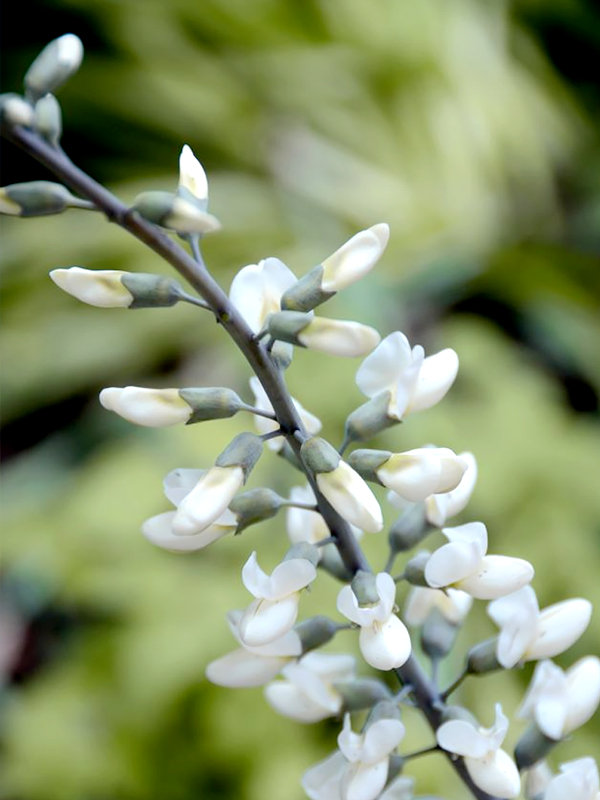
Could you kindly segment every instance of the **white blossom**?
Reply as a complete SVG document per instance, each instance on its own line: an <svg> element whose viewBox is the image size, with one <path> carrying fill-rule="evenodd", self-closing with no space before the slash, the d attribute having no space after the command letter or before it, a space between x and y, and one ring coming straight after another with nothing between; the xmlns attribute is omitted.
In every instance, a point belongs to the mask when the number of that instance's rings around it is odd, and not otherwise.
<svg viewBox="0 0 600 800"><path fill-rule="evenodd" d="M302 655L302 644L298 633L292 629L279 638L263 646L252 647L242 641L239 630L240 623L244 612L239 610L228 613L228 621L231 631L242 647L209 663L205 672L206 676L212 683L229 688L247 688L261 686L269 682L288 664Z"/></svg>
<svg viewBox="0 0 600 800"><path fill-rule="evenodd" d="M203 548L222 537L235 532L238 522L237 517L229 509L225 509L211 524L193 533L182 534L176 531L173 524L176 516L176 511L168 511L150 518L142 524L142 533L147 540L156 545L172 552L192 552ZM175 507L179 507L182 502L206 473L206 470L179 469L173 471L166 476L164 483L165 494Z"/></svg>
<svg viewBox="0 0 600 800"><path fill-rule="evenodd" d="M487 530L484 524L479 521L452 528L444 528L442 532L450 542L437 549L428 560L425 567L425 578L429 586L433 588L453 587L467 592L476 599L492 600L517 590L532 580L534 571L530 563L521 559L497 555L487 555Z"/></svg>
<svg viewBox="0 0 600 800"><path fill-rule="evenodd" d="M423 625L432 610L437 609L448 622L454 625L458 625L462 623L470 611L473 601L472 596L465 592L451 588L444 591L425 587L412 587L408 595L404 611L404 621L411 626Z"/></svg>
<svg viewBox="0 0 600 800"><path fill-rule="evenodd" d="M378 344L380 340L380 335L375 329L357 322L345 320L336 320L323 317L314 317L303 330L297 334L297 340L304 347L335 356L346 357L359 357L371 352Z"/></svg>
<svg viewBox="0 0 600 800"><path fill-rule="evenodd" d="M447 751L463 757L466 768L474 783L484 791L500 798L516 798L520 791L520 779L518 770L514 762L508 754L500 748L508 730L508 720L502 711L500 704L496 704L496 718L493 727L489 729L478 727L465 720L451 720L444 723L438 728L436 735L438 745Z"/></svg>
<svg viewBox="0 0 600 800"><path fill-rule="evenodd" d="M49 273L52 280L60 288L83 302L93 306L105 308L114 307L129 307L134 299L133 294L122 284L121 277L127 272L115 270L90 270L79 267L72 267L65 269L55 269Z"/></svg>
<svg viewBox="0 0 600 800"><path fill-rule="evenodd" d="M103 407L116 413L131 423L150 427L163 427L187 422L192 414L193 409L180 395L178 389L174 388L156 389L132 386L126 387L107 387L100 392L100 402Z"/></svg>
<svg viewBox="0 0 600 800"><path fill-rule="evenodd" d="M337 467L332 471L319 473L315 476L319 490L334 508L346 521L367 532L372 533L380 531L383 526L383 518L380 506L371 490L361 476L344 461L340 459Z"/></svg>
<svg viewBox="0 0 600 800"><path fill-rule="evenodd" d="M208 184L206 174L201 164L194 155L190 147L186 144L182 149L179 160L179 189L184 189L188 191L199 204L206 210L208 200Z"/></svg>
<svg viewBox="0 0 600 800"><path fill-rule="evenodd" d="M305 542L314 544L330 536L330 531L322 515L316 511L290 506L286 513L286 526L289 539L294 544ZM314 493L309 485L292 487L290 494L290 501L305 504L310 504L316 502Z"/></svg>
<svg viewBox="0 0 600 800"><path fill-rule="evenodd" d="M560 740L589 720L596 710L600 701L600 659L594 656L589 656L581 659L569 668L566 672L548 660L538 662L526 695L518 713L520 717L534 720L537 726L544 735L553 740Z"/></svg>
<svg viewBox="0 0 600 800"><path fill-rule="evenodd" d="M319 419L304 408L299 401L292 397L291 399L298 414L305 428L310 435L315 435L321 430L322 424ZM249 379L250 386L255 398L255 407L263 411L273 412L273 408L269 399L258 377L254 376ZM262 435L273 431L279 429L279 424L276 420L272 420L255 414L254 421L258 433ZM266 441L267 447L276 452L282 449L285 441L283 437L277 437Z"/></svg>
<svg viewBox="0 0 600 800"><path fill-rule="evenodd" d="M224 467L214 466L205 472L194 487L184 498L179 505L172 523L173 532L179 535L190 535L198 533L217 521L225 511L233 498L244 482L244 473L241 466L234 466Z"/></svg>
<svg viewBox="0 0 600 800"><path fill-rule="evenodd" d="M258 265L248 265L241 269L232 282L229 295L231 301L241 314L250 328L256 333L260 332L269 314L279 311L281 298L286 289L295 284L297 280L295 276L283 262L276 258L272 257L260 261Z"/></svg>
<svg viewBox="0 0 600 800"><path fill-rule="evenodd" d="M310 800L374 800L379 796L385 785L388 777L390 756L400 743L405 733L404 725L400 721L392 719L382 719L371 724L364 733L356 734L351 730L350 715L345 715L343 731L338 736L339 750L306 772L302 780L302 786Z"/></svg>
<svg viewBox="0 0 600 800"><path fill-rule="evenodd" d="M399 421L409 413L430 408L442 399L456 378L458 367L458 357L453 349L446 349L425 359L423 348L418 345L411 349L410 345L405 335L396 331L383 339L379 345L363 362L356 374L356 382L360 390L368 397L372 398L389 391L388 417Z"/></svg>
<svg viewBox="0 0 600 800"><path fill-rule="evenodd" d="M590 621L592 606L586 599L576 598L549 606L540 613L537 598L533 589L528 585L519 590L496 600L488 605L488 614L501 630L498 640L497 651L498 662L505 668L511 668L520 661L528 661L554 657L569 648L583 633Z"/></svg>
<svg viewBox="0 0 600 800"><path fill-rule="evenodd" d="M543 796L544 800L600 800L600 786L598 770L595 760L590 756L560 764L560 774L550 780Z"/></svg>
<svg viewBox="0 0 600 800"><path fill-rule="evenodd" d="M338 714L341 710L343 699L333 684L350 681L355 678L355 659L349 655L328 654L316 652L310 652L297 662L285 666L282 672L283 680L270 683L265 687L265 696L270 705L278 712L299 722L310 723L319 721Z"/></svg>
<svg viewBox="0 0 600 800"><path fill-rule="evenodd" d="M331 255L322 261L323 272L321 283L321 289L326 292L336 292L358 281L368 273L379 259L388 243L389 237L389 226L383 222L356 234Z"/></svg>
<svg viewBox="0 0 600 800"><path fill-rule="evenodd" d="M389 670L402 666L410 656L411 650L410 637L405 625L394 613L396 586L391 576L384 572L377 575L375 581L379 602L374 605L363 607L359 606L358 600L350 585L344 586L338 594L337 603L338 611L351 621L360 626L359 645L365 661L376 669Z"/></svg>
<svg viewBox="0 0 600 800"><path fill-rule="evenodd" d="M300 595L300 591L316 578L316 569L311 562L303 558L292 558L279 564L269 577L258 565L255 551L247 561L242 572L242 580L248 591L256 598L245 611L240 623L240 637L245 644L256 647L267 644L280 637L293 626L297 618Z"/></svg>
<svg viewBox="0 0 600 800"><path fill-rule="evenodd" d="M392 455L386 462L376 469L376 474L381 483L409 503L422 502L432 495L456 489L467 469L467 463L449 448L424 447Z"/></svg>

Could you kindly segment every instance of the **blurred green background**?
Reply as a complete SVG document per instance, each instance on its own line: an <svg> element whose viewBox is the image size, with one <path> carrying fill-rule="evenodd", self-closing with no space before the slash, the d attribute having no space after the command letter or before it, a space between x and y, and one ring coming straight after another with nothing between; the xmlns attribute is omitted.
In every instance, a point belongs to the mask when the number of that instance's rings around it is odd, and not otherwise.
<svg viewBox="0 0 600 800"><path fill-rule="evenodd" d="M389 248L374 274L330 303L332 315L374 323L384 334L400 328L430 353L451 345L461 356L459 379L445 402L379 439L378 444L398 451L430 442L476 453L480 481L464 520L481 519L489 526L491 550L531 559L541 605L578 595L600 602L600 430L597 417L600 382L600 84L600 11L594 0L254 0L34 0L4 8L2 91L19 91L27 66L46 42L67 31L79 34L88 52L81 70L60 93L65 123L64 147L80 165L127 201L146 188L174 189L181 144L189 143L210 174L211 208L225 227L204 244L207 261L225 288L241 266L275 254L300 275L361 228L386 220L393 231ZM3 600L0 711L1 797L11 800L161 800L301 798L300 773L333 749L339 723L305 727L274 715L257 691L212 688L203 677L205 663L235 647L223 615L248 603L239 570L254 548L264 568L272 568L287 549L283 518L185 558L156 550L139 535L140 521L167 508L160 481L174 466L204 467L248 421L240 419L165 431L137 430L99 408L97 392L106 385L230 385L248 397L246 366L215 324L192 307L132 312L85 307L55 288L46 273L57 266L168 272L155 256L102 218L75 211L61 217L2 220ZM327 437L339 441L346 414L362 401L353 379L357 364L301 352L288 373L291 389L323 421ZM461 695L489 726L497 698L512 715L531 673L531 665L519 672L467 682ZM432 756L409 767L421 791L464 798L442 756ZM3 146L3 184L51 177L8 143ZM442 673L448 682L460 668L463 649L495 630L480 607ZM298 480L267 454L252 477L251 486L269 484L284 492ZM598 720L561 747L554 763L597 751ZM324 575L302 605L307 614L333 607L337 585ZM557 661L564 666L600 648L597 619L577 645ZM407 716L412 732L405 750L431 743L428 730ZM375 566L385 562L385 536L365 542ZM511 730L509 747L524 727L518 722Z"/></svg>

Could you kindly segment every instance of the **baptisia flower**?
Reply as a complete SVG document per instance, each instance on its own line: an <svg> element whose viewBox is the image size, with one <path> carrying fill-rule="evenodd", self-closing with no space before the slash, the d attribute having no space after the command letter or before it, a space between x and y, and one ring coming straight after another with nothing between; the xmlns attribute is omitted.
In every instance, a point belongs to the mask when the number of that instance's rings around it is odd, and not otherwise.
<svg viewBox="0 0 600 800"><path fill-rule="evenodd" d="M423 625L431 612L436 609L446 621L453 625L459 626L469 614L473 601L473 597L466 592L450 588L445 591L423 587L412 587L408 596L404 611L404 619L410 626L418 626Z"/></svg>
<svg viewBox="0 0 600 800"><path fill-rule="evenodd" d="M387 413L390 418L397 421L402 420L407 414L429 408L438 403L445 395L456 378L458 367L458 357L453 349L445 349L434 355L425 358L423 348L418 345L411 349L408 339L400 332L395 332L384 338L376 349L363 362L356 373L356 382L361 392L371 399L383 393L387 393Z"/></svg>
<svg viewBox="0 0 600 800"><path fill-rule="evenodd" d="M319 419L304 408L296 398L291 398L297 412L305 428L310 435L315 435L321 430L322 424ZM273 412L273 408L269 399L257 376L250 377L250 387L254 395L256 408L266 412ZM277 430L279 426L278 422L258 415L255 418L255 425L258 433L262 435ZM266 441L267 447L276 452L281 450L285 441L283 437L277 437Z"/></svg>
<svg viewBox="0 0 600 800"><path fill-rule="evenodd" d="M179 160L179 182L177 192L178 195L196 204L201 210L205 211L208 206L208 184L206 174L201 164L194 155L190 147L186 144L182 149Z"/></svg>
<svg viewBox="0 0 600 800"><path fill-rule="evenodd" d="M161 276L144 273L132 273L115 270L90 270L79 267L71 267L64 269L55 269L49 273L52 280L59 288L83 302L93 306L104 308L117 307L130 308L155 307L167 307L173 305L185 296L177 281Z"/></svg>
<svg viewBox="0 0 600 800"><path fill-rule="evenodd" d="M183 534L174 529L175 511L164 512L145 521L142 526L142 533L147 540L156 545L172 552L192 552L203 548L220 538L236 531L238 524L238 518L227 508L210 524L195 532ZM206 473L206 470L186 469L177 469L168 474L164 481L164 489L166 497L172 502L175 507L179 507L182 502L190 493Z"/></svg>
<svg viewBox="0 0 600 800"><path fill-rule="evenodd" d="M589 656L579 660L565 672L547 659L538 663L526 695L518 713L521 718L532 719L542 733L551 740L559 741L589 720L594 713L600 701L600 659L594 656Z"/></svg>
<svg viewBox="0 0 600 800"><path fill-rule="evenodd" d="M280 637L263 646L250 646L242 640L239 630L244 611L239 610L228 613L228 622L231 630L241 647L209 663L205 672L206 676L212 683L229 688L247 688L261 686L269 682L288 664L299 657L303 651L302 641L297 631L293 629L287 631Z"/></svg>
<svg viewBox="0 0 600 800"><path fill-rule="evenodd" d="M253 552L244 566L242 573L242 579L245 586L255 599L246 610L240 622L240 637L245 644L254 647L267 644L280 637L292 627L297 619L300 591L316 578L316 567L306 558L289 558L278 565L270 576L263 571L258 564L255 551Z"/></svg>
<svg viewBox="0 0 600 800"><path fill-rule="evenodd" d="M335 684L351 681L355 678L355 661L352 656L343 654L328 654L311 651L297 662L286 665L282 672L283 680L270 683L265 687L265 696L270 705L278 712L299 722L310 723L319 721L338 714L342 707L343 699Z"/></svg>
<svg viewBox="0 0 600 800"><path fill-rule="evenodd" d="M441 529L449 543L437 549L430 557L425 566L424 575L428 585L432 588L442 588L453 587L467 592L476 599L491 600L516 591L533 580L534 570L530 563L521 559L498 555L486 555L488 540L486 526L480 522L472 522L458 527Z"/></svg>
<svg viewBox="0 0 600 800"><path fill-rule="evenodd" d="M330 531L322 515L316 511L290 506L286 514L286 526L289 539L294 544L302 542L307 542L311 544L316 544L330 536ZM294 486L290 492L290 501L305 504L316 503L315 495L310 486Z"/></svg>
<svg viewBox="0 0 600 800"><path fill-rule="evenodd" d="M383 518L381 509L375 497L366 483L355 470L342 460L335 448L322 438L312 437L302 444L301 457L307 467L315 477L318 488L331 505L344 519L362 530L373 533L381 530L383 526Z"/></svg>
<svg viewBox="0 0 600 800"><path fill-rule="evenodd" d="M530 586L526 586L519 590L496 600L489 604L487 612L492 619L501 629L497 645L497 661L505 668L511 668L521 661L537 660L551 658L568 649L582 634L589 624L593 605L585 599L575 598L552 605L540 612L536 594Z"/></svg>
<svg viewBox="0 0 600 800"><path fill-rule="evenodd" d="M229 297L248 325L255 333L259 333L262 329L268 316L272 313L280 311L280 301L285 290L296 283L296 277L286 265L277 258L270 257L255 264L246 266L240 270L233 280L230 288Z"/></svg>
<svg viewBox="0 0 600 800"><path fill-rule="evenodd" d="M560 774L552 778L548 784L543 795L543 800L600 800L600 784L598 770L595 760L590 756L565 763L560 765Z"/></svg>
<svg viewBox="0 0 600 800"><path fill-rule="evenodd" d="M370 594L368 605L359 603L359 598L355 592L356 584L344 586L338 594L337 603L337 610L352 622L360 626L359 647L366 662L377 670L389 670L402 666L409 658L411 651L411 643L409 634L404 624L394 613L396 586L393 579L388 573L383 572L374 577L369 576L374 582Z"/></svg>
<svg viewBox="0 0 600 800"><path fill-rule="evenodd" d="M347 357L359 357L371 352L379 344L380 334L373 328L354 321L329 319L324 317L314 317L311 312L281 311L270 315L266 322L266 329L273 339L336 356Z"/></svg>
<svg viewBox="0 0 600 800"><path fill-rule="evenodd" d="M442 527L448 519L460 513L467 505L474 490L477 478L477 466L475 458L471 452L461 452L458 456L466 468L457 486L449 491L435 493L425 498L425 518L431 525ZM388 501L402 512L411 505L405 498L391 490L387 497Z"/></svg>
<svg viewBox="0 0 600 800"><path fill-rule="evenodd" d="M302 786L310 800L373 800L378 798L386 783L388 777L390 756L400 743L405 733L404 725L398 719L381 719L369 725L364 733L357 734L351 730L350 716L346 714L343 729L338 738L339 750L307 771L302 778Z"/></svg>
<svg viewBox="0 0 600 800"><path fill-rule="evenodd" d="M502 711L500 704L496 704L496 719L492 728L486 729L479 727L468 721L459 719L450 720L442 724L436 732L437 741L440 747L447 751L463 757L466 769L474 783L482 790L500 798L516 798L520 791L520 779L518 770L514 762L508 754L500 748L508 730L508 720Z"/></svg>
<svg viewBox="0 0 600 800"><path fill-rule="evenodd" d="M449 448L424 447L400 453L365 449L358 449L351 453L348 460L349 464L361 474L365 479L375 481L385 486L410 503L422 502L430 495L441 492L448 492L457 487L467 468L467 463Z"/></svg>

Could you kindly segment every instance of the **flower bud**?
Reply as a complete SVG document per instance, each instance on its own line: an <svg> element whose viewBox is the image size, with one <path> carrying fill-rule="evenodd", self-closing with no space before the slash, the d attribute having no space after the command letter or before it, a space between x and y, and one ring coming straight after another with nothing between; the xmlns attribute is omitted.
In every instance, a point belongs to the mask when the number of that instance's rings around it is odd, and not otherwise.
<svg viewBox="0 0 600 800"><path fill-rule="evenodd" d="M53 94L47 94L36 102L34 110L34 126L38 133L52 145L57 146L60 140L62 133L62 115L60 106Z"/></svg>
<svg viewBox="0 0 600 800"><path fill-rule="evenodd" d="M520 738L515 748L515 761L520 771L531 767L546 757L557 743L557 740L552 739L541 732L535 724L530 726Z"/></svg>
<svg viewBox="0 0 600 800"><path fill-rule="evenodd" d="M381 701L390 700L392 696L388 687L380 680L373 678L364 678L335 684L336 689L342 697L342 710L346 713L370 708Z"/></svg>
<svg viewBox="0 0 600 800"><path fill-rule="evenodd" d="M343 561L335 544L330 543L321 547L321 558L319 564L319 568L323 570L338 580L344 583L348 583L352 580L353 576L352 572L347 568Z"/></svg>
<svg viewBox="0 0 600 800"><path fill-rule="evenodd" d="M27 93L34 101L54 91L67 81L79 69L83 56L83 46L80 39L73 34L66 34L49 43L41 52L28 69L24 80Z"/></svg>
<svg viewBox="0 0 600 800"><path fill-rule="evenodd" d="M371 726L381 720L385 720L389 719L396 720L401 720L401 715L400 710L396 701L391 698L386 698L373 706L365 722L364 730L367 730Z"/></svg>
<svg viewBox="0 0 600 800"><path fill-rule="evenodd" d="M267 329L272 338L329 354L345 357L355 357L367 354L377 346L380 337L375 329L353 321L333 320L293 311L284 311L271 314L266 321Z"/></svg>
<svg viewBox="0 0 600 800"><path fill-rule="evenodd" d="M404 572L404 577L406 581L415 586L427 587L429 585L425 578L425 571L426 565L432 555L429 551L424 550L419 552L407 562Z"/></svg>
<svg viewBox="0 0 600 800"><path fill-rule="evenodd" d="M322 438L313 437L302 444L301 457L307 467L315 476L318 488L335 510L346 520L360 529L370 532L378 532L383 526L382 512L376 499L365 482L347 463L343 461L335 449Z"/></svg>
<svg viewBox="0 0 600 800"><path fill-rule="evenodd" d="M447 619L438 608L433 608L426 619L421 632L421 643L424 653L430 658L434 660L443 658L450 652L455 641L458 630L458 626L448 621Z"/></svg>
<svg viewBox="0 0 600 800"><path fill-rule="evenodd" d="M122 388L112 387L107 387L100 392L99 399L103 407L118 414L129 422L148 427L164 427L188 421L192 412L191 408L179 394L178 389L155 389L130 386Z"/></svg>
<svg viewBox="0 0 600 800"><path fill-rule="evenodd" d="M67 269L55 269L50 272L50 277L58 287L85 303L101 308L116 307L138 308L153 307L166 307L174 305L183 295L182 289L176 281L161 276L143 273L131 273L114 270L90 270L78 267L72 267Z"/></svg>
<svg viewBox="0 0 600 800"><path fill-rule="evenodd" d="M351 583L351 588L355 596L360 607L367 607L375 605L380 602L380 597L376 585L376 576L370 572L359 570L355 575Z"/></svg>
<svg viewBox="0 0 600 800"><path fill-rule="evenodd" d="M352 284L369 272L381 255L389 238L389 227L384 222L360 232L353 237L284 293L281 300L281 309L305 312L314 308L327 300L340 290Z"/></svg>
<svg viewBox="0 0 600 800"><path fill-rule="evenodd" d="M138 195L135 199L132 209L149 221L165 228L173 230L181 234L198 234L202 235L219 229L221 225L217 218L199 208L195 203L171 193L160 191L149 191Z"/></svg>
<svg viewBox="0 0 600 800"><path fill-rule="evenodd" d="M17 125L25 127L30 127L33 125L34 117L33 107L22 97L15 93L4 93L0 95L0 117L2 121L10 125Z"/></svg>
<svg viewBox="0 0 600 800"><path fill-rule="evenodd" d="M388 538L391 551L394 553L403 552L410 550L421 542L429 532L425 516L425 506L421 502L410 506L402 513L390 529Z"/></svg>
<svg viewBox="0 0 600 800"><path fill-rule="evenodd" d="M293 544L288 550L284 557L283 562L295 559L304 559L308 561L315 567L318 565L320 558L319 548L308 542L299 542Z"/></svg>
<svg viewBox="0 0 600 800"><path fill-rule="evenodd" d="M236 515L238 522L236 533L241 533L246 527L272 517L278 512L285 500L272 490L267 488L257 488L239 495L229 504L229 509ZM298 558L307 556L297 554Z"/></svg>
<svg viewBox="0 0 600 800"><path fill-rule="evenodd" d="M467 654L467 670L469 674L480 675L503 668L497 659L497 645L498 637L493 637L472 647Z"/></svg>
<svg viewBox="0 0 600 800"><path fill-rule="evenodd" d="M259 437L248 432L237 435L224 451L220 454L215 463L216 466L221 468L232 467L241 467L244 474L244 482L246 481L252 469L262 454L263 443Z"/></svg>
<svg viewBox="0 0 600 800"><path fill-rule="evenodd" d="M345 441L350 442L370 439L385 429L398 424L402 421L389 415L389 408L391 400L391 391L383 391L353 411L347 418L345 428Z"/></svg>
<svg viewBox="0 0 600 800"><path fill-rule="evenodd" d="M29 217L50 215L60 213L69 208L82 208L89 209L93 207L89 202L73 196L68 189L60 184L48 181L33 181L24 183L13 184L0 189L0 213L16 216Z"/></svg>
<svg viewBox="0 0 600 800"><path fill-rule="evenodd" d="M338 626L334 621L322 615L318 615L296 624L294 630L299 637L302 648L302 654L318 648L327 643L335 636Z"/></svg>
<svg viewBox="0 0 600 800"><path fill-rule="evenodd" d="M201 164L194 155L190 147L186 144L182 149L179 161L179 182L177 192L178 196L194 204L202 211L206 211L208 204L208 184L206 174Z"/></svg>

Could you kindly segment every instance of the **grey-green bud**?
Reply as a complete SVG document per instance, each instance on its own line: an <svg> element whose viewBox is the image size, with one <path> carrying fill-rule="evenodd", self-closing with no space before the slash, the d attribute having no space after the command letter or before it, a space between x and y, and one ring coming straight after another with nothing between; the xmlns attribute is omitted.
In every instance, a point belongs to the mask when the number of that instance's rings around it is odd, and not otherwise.
<svg viewBox="0 0 600 800"><path fill-rule="evenodd" d="M479 643L471 648L467 654L467 669L470 674L479 675L502 669L501 665L498 661L496 656L498 637L494 637Z"/></svg>
<svg viewBox="0 0 600 800"><path fill-rule="evenodd" d="M142 193L135 198L132 209L149 221L162 227L170 229L182 234L204 234L219 229L220 224L216 217L201 209L195 204L173 193L161 191L150 191Z"/></svg>
<svg viewBox="0 0 600 800"><path fill-rule="evenodd" d="M404 573L404 577L411 585L427 587L429 586L424 575L426 565L431 555L429 551L423 550L418 553L411 559L406 564Z"/></svg>
<svg viewBox="0 0 600 800"><path fill-rule="evenodd" d="M27 94L34 101L48 93L52 93L63 84L79 69L83 56L83 46L80 39L73 34L66 34L49 43L36 58L27 71L24 81Z"/></svg>
<svg viewBox="0 0 600 800"><path fill-rule="evenodd" d="M319 568L323 570L338 580L344 583L348 583L352 580L353 576L352 572L347 568L342 559L337 548L334 543L324 545L321 549L321 559L319 563Z"/></svg>
<svg viewBox="0 0 600 800"><path fill-rule="evenodd" d="M57 183L46 181L34 181L9 185L0 189L0 213L25 217L42 216L60 213L70 207L91 208L91 204L72 195L67 188Z"/></svg>
<svg viewBox="0 0 600 800"><path fill-rule="evenodd" d="M400 423L400 420L390 417L388 413L391 393L386 390L360 406L347 417L345 429L345 437L348 442L368 440L387 428Z"/></svg>
<svg viewBox="0 0 600 800"><path fill-rule="evenodd" d="M298 336L311 322L313 318L311 315L305 313L293 311L283 311L270 314L266 321L266 325L268 332L272 338L290 343L299 346L303 346L299 340Z"/></svg>
<svg viewBox="0 0 600 800"><path fill-rule="evenodd" d="M51 94L47 94L36 102L34 110L34 126L38 133L52 145L57 146L60 140L62 133L62 115L60 106L56 98Z"/></svg>
<svg viewBox="0 0 600 800"><path fill-rule="evenodd" d="M323 274L323 265L318 265L283 293L280 304L282 310L302 312L308 312L335 295L337 292L329 292L323 291L321 287Z"/></svg>
<svg viewBox="0 0 600 800"><path fill-rule="evenodd" d="M386 719L399 720L401 719L401 714L397 702L391 699L387 699L379 702L371 709L365 723L363 730L365 730L378 721Z"/></svg>
<svg viewBox="0 0 600 800"><path fill-rule="evenodd" d="M250 490L244 493L237 495L229 505L229 510L235 514L238 520L236 532L238 534L247 527L251 525L275 516L285 501L275 492L268 488L259 488Z"/></svg>
<svg viewBox="0 0 600 800"><path fill-rule="evenodd" d="M182 297L184 293L178 282L170 278L149 273L124 273L121 277L121 282L134 298L128 308L170 307L177 303Z"/></svg>
<svg viewBox="0 0 600 800"><path fill-rule="evenodd" d="M330 443L319 437L312 437L302 444L301 451L301 457L305 465L315 475L334 471L338 466L341 459L340 455Z"/></svg>
<svg viewBox="0 0 600 800"><path fill-rule="evenodd" d="M182 398L193 410L192 414L186 424L191 424L202 421L233 417L240 410L246 406L236 392L226 387L208 387L206 388L184 388L179 390L179 394Z"/></svg>
<svg viewBox="0 0 600 800"><path fill-rule="evenodd" d="M426 618L421 631L421 643L423 651L433 660L441 659L449 653L455 641L458 630L458 627L447 620L438 608L433 608Z"/></svg>
<svg viewBox="0 0 600 800"><path fill-rule="evenodd" d="M380 680L373 678L363 678L357 680L340 683L334 685L337 692L343 697L343 712L351 712L370 708L381 701L387 700L391 700L391 693L387 686Z"/></svg>
<svg viewBox="0 0 600 800"><path fill-rule="evenodd" d="M299 636L301 641L303 654L311 650L316 649L330 641L336 633L338 628L337 624L333 620L321 615L319 615L303 621L295 625L294 629Z"/></svg>
<svg viewBox="0 0 600 800"><path fill-rule="evenodd" d="M389 530L389 545L393 553L404 552L410 550L421 542L429 532L425 514L425 505L422 503L415 503L405 510L398 518Z"/></svg>
<svg viewBox="0 0 600 800"><path fill-rule="evenodd" d="M377 474L377 470L387 462L392 457L393 453L388 451L365 449L357 449L351 453L348 459L348 463L366 480L374 482L383 485L380 480Z"/></svg>
<svg viewBox="0 0 600 800"><path fill-rule="evenodd" d="M358 602L358 606L367 607L377 605L380 601L380 597L376 585L376 576L370 572L359 570L356 573L351 583L351 588Z"/></svg>
<svg viewBox="0 0 600 800"><path fill-rule="evenodd" d="M309 561L312 565L316 567L320 559L320 552L318 547L307 542L299 542L290 547L284 557L283 561L295 559L304 559Z"/></svg>
<svg viewBox="0 0 600 800"><path fill-rule="evenodd" d="M532 767L547 756L558 742L542 733L534 723L525 732L519 740L515 748L515 759L517 766L520 771Z"/></svg>

